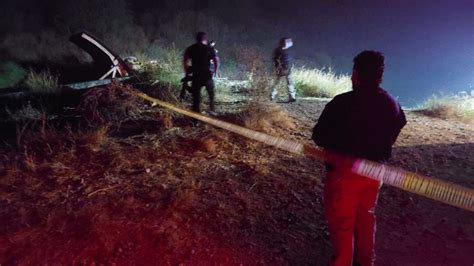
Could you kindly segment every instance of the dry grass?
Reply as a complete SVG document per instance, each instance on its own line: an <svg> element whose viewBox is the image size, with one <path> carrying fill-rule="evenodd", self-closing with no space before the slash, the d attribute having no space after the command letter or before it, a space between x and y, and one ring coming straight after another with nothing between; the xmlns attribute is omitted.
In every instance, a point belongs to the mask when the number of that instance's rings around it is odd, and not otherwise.
<svg viewBox="0 0 474 266"><path fill-rule="evenodd" d="M120 137L114 136L106 126L86 130L48 127L44 122L38 129L25 128L19 131L18 147L3 154L0 166L0 262L6 265L67 264L122 264L145 265L154 263L196 265L208 264L225 265L250 264L300 265L329 263L331 250L322 212L322 184L323 166L315 161L295 156L208 126L191 127L179 125L179 117L163 114L157 107L148 111L163 121L158 132ZM295 127L291 136L307 140L314 121L294 123L288 113L275 104L264 105L253 102L234 116L235 122L257 129L288 137L287 128ZM378 235L387 246L382 246L387 261L391 261L393 237L406 228L405 213L384 212L379 219L386 232ZM288 107L295 108L293 116L300 114L303 110L311 110L314 118L325 105L300 105L311 101L302 101ZM407 196L401 193L404 198L382 197L383 210L396 210ZM413 169L418 169L427 162L409 160ZM414 159L424 158L428 160L439 156L421 156L423 149L411 147L421 154ZM419 232L419 222L410 225L413 232ZM419 139L406 137L402 139L419 143ZM404 151L406 158L413 158L411 151ZM393 230L393 218L400 226ZM454 234L450 231L445 231L445 236ZM406 241L416 241L421 235ZM409 214L417 214L418 207ZM432 123L421 123L433 127Z"/></svg>
<svg viewBox="0 0 474 266"><path fill-rule="evenodd" d="M346 75L340 75L336 74L333 70L329 69L325 70L317 69L310 69L302 67L303 68L295 68L292 72L292 76L295 82L295 84L298 94L309 97L314 97L331 98L341 93L346 92L350 90L352 86L350 76Z"/></svg>
<svg viewBox="0 0 474 266"><path fill-rule="evenodd" d="M242 125L249 128L259 131L274 135L281 135L290 130L295 129L295 123L293 119L285 109L278 105L274 103L264 102L251 102L237 115L240 117Z"/></svg>
<svg viewBox="0 0 474 266"><path fill-rule="evenodd" d="M43 113L42 111L32 106L31 103L26 103L28 104L22 107L22 108L17 110L11 111L7 108L6 107L6 112L9 120L18 121L39 120L40 120Z"/></svg>
<svg viewBox="0 0 474 266"><path fill-rule="evenodd" d="M48 70L40 72L39 73L32 70L30 70L26 78L25 83L28 88L30 92L43 94L56 93L60 91L58 81L58 77L52 73Z"/></svg>
<svg viewBox="0 0 474 266"><path fill-rule="evenodd" d="M250 47L238 46L234 47L236 55L242 67L243 72L246 74L249 85L250 100L257 102L263 102L268 100L270 92L268 91L271 83L271 76L268 72L264 54L262 54L258 47Z"/></svg>
<svg viewBox="0 0 474 266"><path fill-rule="evenodd" d="M474 123L474 97L441 97L433 96L416 109L418 109L417 111L428 116L444 119L454 119L470 123Z"/></svg>
<svg viewBox="0 0 474 266"><path fill-rule="evenodd" d="M172 104L179 105L178 95L179 91L181 88L179 86L179 88L168 83L157 83L153 85L152 85L147 88L146 87L143 91L150 96Z"/></svg>
<svg viewBox="0 0 474 266"><path fill-rule="evenodd" d="M119 83L114 83L105 88L95 88L90 90L84 94L78 107L78 112L92 125L100 125L112 123L119 123L127 118L136 117L140 112L141 107L144 105L143 100L141 99L132 92L133 88Z"/></svg>
<svg viewBox="0 0 474 266"><path fill-rule="evenodd" d="M17 148L9 152L0 165L0 203L3 207L0 216L0 262L8 264L69 263L116 263L147 264L151 262L198 264L204 261L220 264L284 263L286 256L292 261L308 262L310 258L299 255L303 252L328 252L328 248L312 249L313 236L294 234L295 228L322 228L323 220L314 208L320 204L313 191L304 189L318 184L313 178L315 169L294 179L280 173L285 169L280 160L291 165L302 163L289 155L211 127L164 127L155 134L134 135L127 138L111 137L107 127L85 130L55 129L43 124L38 130L25 129L19 138ZM251 105L241 113L242 124L266 131L272 131L273 126L290 127L291 120L284 111L273 105L258 106ZM274 255L280 252L278 243L285 243L292 252L279 256ZM176 124L175 117L169 116L163 124ZM299 220L288 222L296 217L306 217L310 223ZM306 248L296 248L303 242L307 242Z"/></svg>
<svg viewBox="0 0 474 266"><path fill-rule="evenodd" d="M46 120L44 117L39 128L40 129L28 128L21 129L17 135L17 145L21 152L18 158L23 161L26 168L33 171L41 167L43 163L49 163L55 160L67 160L77 152L83 152L86 157L88 152L94 153L103 145L107 142L107 137L108 127L103 127L93 130L82 131L74 132L69 126L62 130L58 130L46 124Z"/></svg>

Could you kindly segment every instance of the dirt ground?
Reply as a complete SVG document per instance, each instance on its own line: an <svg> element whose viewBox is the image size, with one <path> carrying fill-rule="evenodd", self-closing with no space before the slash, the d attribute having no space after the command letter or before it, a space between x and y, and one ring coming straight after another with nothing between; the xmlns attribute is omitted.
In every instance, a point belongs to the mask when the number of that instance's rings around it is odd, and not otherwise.
<svg viewBox="0 0 474 266"><path fill-rule="evenodd" d="M322 206L322 179L324 173L322 164L309 158L295 156L205 125L193 127L187 121L174 118L173 123L157 123L153 120L124 124L122 133L110 134L105 130L79 136L73 133L57 135L54 139L67 138L69 145L49 143L40 152L29 151L20 155L4 154L0 171L0 265L56 264L209 265L328 265L331 249ZM378 220L376 243L377 265L472 265L474 261L474 214L389 187L383 186L377 209ZM443 121L408 112L408 123L397 142L391 164L423 174L448 180L469 187L474 187L474 126L454 121ZM270 133L309 143L311 131L326 101L303 99L294 104L278 103L284 109L279 115L289 116L291 126L273 123ZM238 108L228 103L220 103L217 107L222 119L239 123L239 116L228 112Z"/></svg>

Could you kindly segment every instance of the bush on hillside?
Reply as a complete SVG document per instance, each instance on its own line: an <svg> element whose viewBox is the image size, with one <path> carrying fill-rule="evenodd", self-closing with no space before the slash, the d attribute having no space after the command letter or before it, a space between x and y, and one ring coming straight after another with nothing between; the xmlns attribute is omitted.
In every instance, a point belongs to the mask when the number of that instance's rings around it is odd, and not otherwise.
<svg viewBox="0 0 474 266"><path fill-rule="evenodd" d="M26 71L26 70L17 64L13 62L7 61L9 62L4 62L0 64L0 89L10 88L15 86L21 82L25 77L27 72Z"/></svg>
<svg viewBox="0 0 474 266"><path fill-rule="evenodd" d="M349 91L352 86L350 76L344 74L340 75L336 74L332 69L317 69L315 68L311 69L302 67L300 68L295 68L292 73L292 76L294 80L297 92L300 96L312 97L331 98L339 94Z"/></svg>
<svg viewBox="0 0 474 266"><path fill-rule="evenodd" d="M144 101L135 94L132 87L118 83L113 83L105 88L100 87L91 89L82 96L81 101L77 109L79 113L89 124L94 126L112 124L119 124L126 119L135 117L139 115Z"/></svg>
<svg viewBox="0 0 474 266"><path fill-rule="evenodd" d="M48 70L40 72L36 72L32 70L30 70L26 78L25 83L28 88L30 92L34 93L45 94L56 93L60 91L60 89L58 81L58 77L52 73Z"/></svg>
<svg viewBox="0 0 474 266"><path fill-rule="evenodd" d="M453 119L460 120L465 122L474 123L474 96L462 97L450 96L452 97L446 96L442 97L438 96L432 96L417 108L417 111L425 115L438 118L445 119Z"/></svg>

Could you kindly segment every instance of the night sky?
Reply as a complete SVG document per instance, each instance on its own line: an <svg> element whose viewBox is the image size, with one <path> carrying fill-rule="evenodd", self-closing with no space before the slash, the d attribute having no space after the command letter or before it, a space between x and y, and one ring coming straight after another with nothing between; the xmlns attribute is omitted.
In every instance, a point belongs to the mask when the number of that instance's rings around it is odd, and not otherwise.
<svg viewBox="0 0 474 266"><path fill-rule="evenodd" d="M450 94L462 91L469 91L474 88L474 0L438 1L425 0L417 1L403 0L399 1L377 0L368 1L331 1L308 4L300 3L302 16L297 16L294 22L300 24L301 32L297 39L313 42L316 49L326 50L333 60L336 71L350 72L351 60L355 54L364 49L375 49L383 52L386 57L386 71L383 86L387 89L405 105L411 105L435 93ZM315 10L325 10L319 13Z"/></svg>
<svg viewBox="0 0 474 266"><path fill-rule="evenodd" d="M350 73L354 56L362 50L373 49L383 52L386 57L386 72L383 86L399 99L403 105L410 106L437 93L451 94L474 89L474 7L474 0L394 0L238 0L126 0L136 21L148 26L144 28L150 39L160 38L152 30L167 21L183 16L182 10L191 10L200 12L216 19L223 30L241 28L246 35L241 39L233 32L226 33L233 36L226 41L215 39L222 50L225 45L254 45L267 50L269 59L272 47L280 37L287 36L294 38L294 55L297 62L308 66L331 67L338 73ZM42 31L41 27L54 27L60 38L67 40L68 31L62 31L62 22L69 17L58 18L57 6L76 12L69 6L87 2L68 0L3 0L0 4L0 34L6 32L14 36L21 31ZM177 43L180 48L192 41L192 32L174 32L173 34L185 36L186 43ZM103 6L99 0L91 0L98 7ZM98 16L111 15L106 9ZM201 30L209 31L204 24ZM116 0L103 2L121 2ZM96 34L96 29L89 29ZM109 40L110 45L117 46Z"/></svg>
<svg viewBox="0 0 474 266"><path fill-rule="evenodd" d="M254 0L250 1L246 0L209 0L201 1L200 8L205 9L217 4L229 7L229 13L221 14L232 21L251 20L255 23L248 28L249 32L258 27L261 20L274 24L277 32L293 37L295 42L294 51L295 57L308 64L332 66L339 73L350 73L354 56L362 50L373 49L383 52L386 57L386 71L383 86L401 101L403 105L411 106L435 94L449 95L461 91L469 91L474 89L474 28L474 0L468 0L351 0ZM233 18L235 7L247 7L248 13ZM146 3L150 0L140 0ZM190 2L182 0L176 2Z"/></svg>

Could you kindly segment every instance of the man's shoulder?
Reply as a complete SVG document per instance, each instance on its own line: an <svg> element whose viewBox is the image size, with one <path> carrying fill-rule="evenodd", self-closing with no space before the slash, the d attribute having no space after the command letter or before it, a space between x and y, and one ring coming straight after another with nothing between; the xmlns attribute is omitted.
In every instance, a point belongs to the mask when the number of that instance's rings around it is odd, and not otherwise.
<svg viewBox="0 0 474 266"><path fill-rule="evenodd" d="M388 99L392 99L391 100L395 101L395 98L386 90L382 88L379 88L379 91L381 95L384 95L382 96Z"/></svg>
<svg viewBox="0 0 474 266"><path fill-rule="evenodd" d="M326 109L332 109L330 110L340 109L342 108L343 109L352 101L353 95L353 91L349 91L349 92L342 93L337 95L326 104Z"/></svg>
<svg viewBox="0 0 474 266"><path fill-rule="evenodd" d="M390 103L392 106L397 107L399 106L399 103L397 101L389 92L382 88L381 89L380 87L379 92L380 97L388 103Z"/></svg>
<svg viewBox="0 0 474 266"><path fill-rule="evenodd" d="M336 102L334 103L344 102L350 100L353 96L354 95L354 91L350 90L352 91L350 91L336 95L330 102Z"/></svg>
<svg viewBox="0 0 474 266"><path fill-rule="evenodd" d="M186 50L191 50L196 48L197 44L195 43L191 45L186 48Z"/></svg>
<svg viewBox="0 0 474 266"><path fill-rule="evenodd" d="M188 55L192 53L195 48L194 49L195 45L195 44L188 46L185 50L185 54L189 54Z"/></svg>

